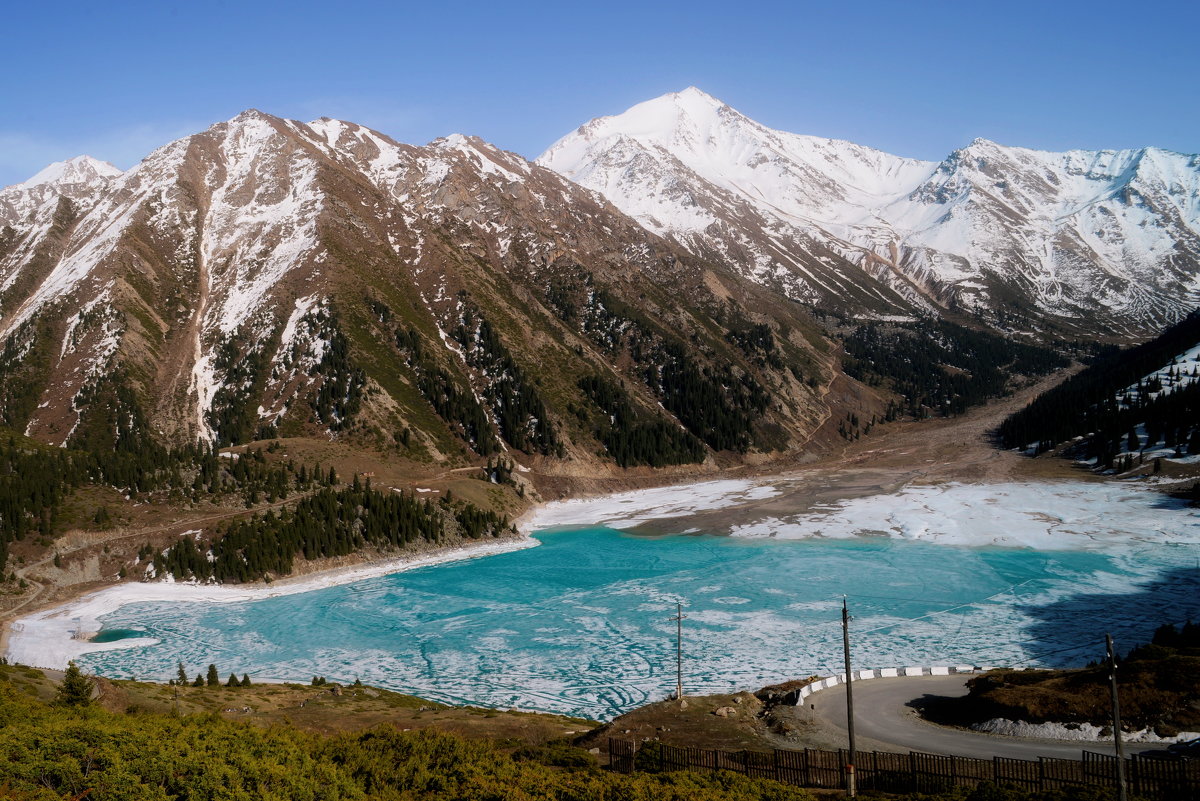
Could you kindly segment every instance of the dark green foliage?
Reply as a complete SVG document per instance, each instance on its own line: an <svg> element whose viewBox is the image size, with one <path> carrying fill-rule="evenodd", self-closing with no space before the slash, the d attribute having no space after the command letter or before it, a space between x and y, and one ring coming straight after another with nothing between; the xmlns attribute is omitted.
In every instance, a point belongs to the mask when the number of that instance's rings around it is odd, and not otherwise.
<svg viewBox="0 0 1200 801"><path fill-rule="evenodd" d="M487 464L483 471L485 479L492 483L501 484L515 484L512 477L515 464L511 459L507 459L503 457L499 457L495 459L489 459Z"/></svg>
<svg viewBox="0 0 1200 801"><path fill-rule="evenodd" d="M317 335L326 341L327 345L320 361L312 371L323 377L320 387L312 404L317 419L335 432L348 428L359 410L366 381L365 372L353 363L349 350L349 341L338 326L336 316L318 310L315 321L321 326Z"/></svg>
<svg viewBox="0 0 1200 801"><path fill-rule="evenodd" d="M782 370L785 365L776 344L770 326L763 324L750 324L746 323L732 328L726 334L726 339L737 346L750 358L760 366L769 366L777 370Z"/></svg>
<svg viewBox="0 0 1200 801"><path fill-rule="evenodd" d="M165 450L153 442L147 417L126 373L118 369L103 376L80 391L75 405L84 410L68 442L70 447L100 455L111 452L115 455L107 460L111 471L121 471L119 465L141 456L160 457Z"/></svg>
<svg viewBox="0 0 1200 801"><path fill-rule="evenodd" d="M672 412L692 432L715 450L746 451L753 442L753 423L767 408L769 395L750 374L736 371L727 363L718 367L707 367L697 363L679 342L667 341L649 353L644 376L647 386L659 396L665 408Z"/></svg>
<svg viewBox="0 0 1200 801"><path fill-rule="evenodd" d="M417 388L430 403L439 417L446 421L452 429L480 455L486 456L499 452L500 446L495 430L483 408L469 389L465 389L447 372L439 366L428 353L422 337L415 328L397 329L395 336L397 346L406 359L407 364L417 374Z"/></svg>
<svg viewBox="0 0 1200 801"><path fill-rule="evenodd" d="M62 682L56 694L55 703L60 706L79 707L85 707L91 704L91 696L93 688L93 683L85 677L73 661L70 661Z"/></svg>
<svg viewBox="0 0 1200 801"><path fill-rule="evenodd" d="M221 383L214 395L205 419L214 430L218 447L250 442L255 436L259 422L257 408L270 361L265 346L267 340L254 340L248 335L227 338L215 351L213 367Z"/></svg>
<svg viewBox="0 0 1200 801"><path fill-rule="evenodd" d="M567 274L551 280L546 289L547 301L563 320L573 325L597 347L616 361L625 353L635 368L633 374L647 385L651 392L694 436L715 450L744 451L757 443L755 425L767 409L769 395L754 375L735 365L734 360L705 345L697 333L692 332L686 345L683 332L666 328L595 284L591 274ZM617 430L611 443L601 438L618 462L655 464L653 453L672 453L661 464L696 461L692 444L679 440L669 427L655 423L631 438ZM784 369L785 362L769 326L751 323L731 304L714 315L718 321L731 320L723 339L740 350L750 364L775 370ZM799 377L803 373L793 364L793 372ZM655 445L639 444L654 439Z"/></svg>
<svg viewBox="0 0 1200 801"><path fill-rule="evenodd" d="M538 745L519 748L511 756L516 761L528 761L554 767L595 770L600 766L595 755L582 748L573 745L566 739L552 741Z"/></svg>
<svg viewBox="0 0 1200 801"><path fill-rule="evenodd" d="M31 536L49 538L54 536L59 509L67 493L74 487L86 483L94 467L93 461L85 455L63 449L20 446L13 435L0 440L0 567L7 560L9 543Z"/></svg>
<svg viewBox="0 0 1200 801"><path fill-rule="evenodd" d="M249 675L244 673L239 686L245 687L249 687L253 685L252 684Z"/></svg>
<svg viewBox="0 0 1200 801"><path fill-rule="evenodd" d="M459 322L450 334L463 349L468 364L478 370L487 382L482 394L491 408L503 438L513 447L523 451L547 454L557 452L559 445L557 435L532 380L516 362L488 320L464 298L463 309Z"/></svg>
<svg viewBox="0 0 1200 801"><path fill-rule="evenodd" d="M236 674L231 672L226 682L226 687L240 687L241 685L240 681L236 675Z"/></svg>
<svg viewBox="0 0 1200 801"><path fill-rule="evenodd" d="M998 438L1003 447L1024 447L1032 443L1040 453L1062 442L1086 435L1081 455L1097 457L1100 465L1112 467L1117 453L1124 449L1132 451L1156 446L1189 448L1193 438L1200 437L1200 382L1164 388L1159 380L1144 386L1136 398L1117 397L1127 388L1139 384L1144 377L1170 364L1175 357L1200 341L1200 314L1194 314L1150 342L1125 351L1111 353L1033 401L1029 406L1006 419L998 429ZM1147 439L1144 443L1133 430L1144 425ZM1160 393L1151 399L1150 392Z"/></svg>
<svg viewBox="0 0 1200 801"><path fill-rule="evenodd" d="M1189 621L1178 628L1171 624L1164 624L1155 631L1151 643L1137 646L1131 650L1125 658L1123 667L1128 667L1139 662L1151 662L1177 656L1186 657L1200 657L1200 625ZM1185 690L1195 685L1193 680L1175 689Z"/></svg>
<svg viewBox="0 0 1200 801"><path fill-rule="evenodd" d="M597 375L583 377L579 382L580 389L605 414L606 422L599 425L596 435L620 466L650 465L654 467L702 461L705 457L704 446L693 434L663 419L640 420L623 388L615 383Z"/></svg>
<svg viewBox="0 0 1200 801"><path fill-rule="evenodd" d="M219 686L220 684L219 674L215 664L209 664L206 677L206 682L207 686L214 687Z"/></svg>
<svg viewBox="0 0 1200 801"><path fill-rule="evenodd" d="M0 566L6 560L10 543L32 535L51 539L56 535L59 510L72 489L91 484L113 486L130 495L164 494L218 497L239 492L244 498L260 497L270 502L285 499L292 491L308 488L314 481L299 479L294 466L268 462L260 450L247 451L235 459L223 458L210 446L200 444L167 450L148 434L149 427L137 398L124 375L117 370L91 385L86 394L90 401L66 449L51 448L18 441L13 434L0 440ZM104 506L94 517L98 525L107 525L109 514ZM153 551L143 549L143 560Z"/></svg>
<svg viewBox="0 0 1200 801"><path fill-rule="evenodd" d="M23 430L37 406L46 382L46 377L51 359L57 354L53 350L54 337L44 320L35 319L25 322L5 340L0 352L0 424L13 429Z"/></svg>
<svg viewBox="0 0 1200 801"><path fill-rule="evenodd" d="M510 528L508 518L489 510L483 509L468 503L463 503L456 508L454 517L461 529L463 536L473 539L478 539L488 536L499 536Z"/></svg>
<svg viewBox="0 0 1200 801"><path fill-rule="evenodd" d="M586 303L581 312L582 329L597 346L614 355L624 350L639 368L639 376L667 410L674 414L689 431L715 450L746 451L754 442L754 424L767 408L769 395L753 376L720 359L708 365L698 360L694 349L684 345L675 335L644 319L628 306L606 292L598 290L588 294ZM755 342L755 335L747 333L747 343Z"/></svg>
<svg viewBox="0 0 1200 801"><path fill-rule="evenodd" d="M869 323L858 327L842 341L845 351L844 368L847 374L868 384L886 386L905 399L906 408L889 411L888 420L902 411L917 418L933 415L948 416L960 414L968 408L1007 391L1013 375L1037 376L1065 366L1068 360L1051 350L1018 342L995 334L978 331L944 321L928 319L914 325Z"/></svg>
<svg viewBox="0 0 1200 801"><path fill-rule="evenodd" d="M242 582L291 573L297 555L309 560L351 554L369 545L380 548L400 548L417 541L436 543L447 538L449 521L443 509L411 494L383 493L357 485L339 490L325 488L299 501L295 506L231 522L203 548L190 538L182 538L154 563L159 574L170 573L177 578ZM464 503L453 511L453 517L467 537L499 536L508 530L507 519Z"/></svg>

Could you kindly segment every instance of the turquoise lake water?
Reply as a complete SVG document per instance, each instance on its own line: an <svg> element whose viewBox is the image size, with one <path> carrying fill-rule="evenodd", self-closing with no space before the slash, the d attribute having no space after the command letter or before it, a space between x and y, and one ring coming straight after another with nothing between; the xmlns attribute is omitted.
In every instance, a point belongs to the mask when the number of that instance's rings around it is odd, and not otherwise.
<svg viewBox="0 0 1200 801"><path fill-rule="evenodd" d="M159 645L93 653L80 659L86 669L109 676L170 677L181 659L192 676L214 662L221 673L306 680L315 675L394 688L443 701L558 711L606 719L639 703L664 697L674 687L674 614L676 600L685 606L685 689L693 693L757 687L778 680L841 670L840 607L844 592L852 610L855 666L1077 664L1102 656L1104 631L1112 632L1119 646L1144 640L1161 622L1200 618L1200 545L1129 542L1105 551L1058 551L935 544L884 536L795 540L751 539L693 534L647 537L597 527L539 533L537 548L410 571L311 592L235 604L145 603L124 607L103 619L105 633L157 637Z"/></svg>

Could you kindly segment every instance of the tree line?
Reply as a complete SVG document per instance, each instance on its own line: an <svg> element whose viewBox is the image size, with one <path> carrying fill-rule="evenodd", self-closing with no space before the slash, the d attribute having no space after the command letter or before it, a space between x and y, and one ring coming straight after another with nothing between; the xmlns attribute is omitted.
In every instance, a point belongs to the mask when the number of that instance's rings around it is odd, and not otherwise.
<svg viewBox="0 0 1200 801"><path fill-rule="evenodd" d="M890 407L884 418L889 421L903 415L917 418L958 415L970 407L1006 392L1014 376L1038 376L1066 366L1069 360L1050 349L1023 343L991 333L970 329L947 321L930 319L913 326L900 323L866 323L858 326L842 340L845 355L843 365L847 374L869 385L886 387L902 397L903 402Z"/></svg>
<svg viewBox="0 0 1200 801"><path fill-rule="evenodd" d="M470 301L465 292L459 292L460 308L459 319L449 334L462 348L467 364L479 371L486 381L483 396L490 406L502 437L514 448L527 452L563 455L557 434L533 381L516 362L492 325Z"/></svg>
<svg viewBox="0 0 1200 801"><path fill-rule="evenodd" d="M170 574L178 580L196 579L201 581L244 582L290 574L297 556L307 560L349 555L369 546L384 549L399 549L419 541L437 544L456 534L473 540L515 533L506 517L465 502L445 498L437 504L409 493L379 492L356 477L350 486L337 489L328 486L277 512L272 510L228 523L206 541L184 537L153 559L156 575Z"/></svg>
<svg viewBox="0 0 1200 801"><path fill-rule="evenodd" d="M1160 447L1176 449L1179 455L1200 453L1200 381L1191 380L1198 365L1175 365L1176 358L1200 341L1200 314L1194 313L1153 340L1133 348L1105 355L1102 359L1043 394L1004 421L995 433L1001 446L1020 449L1032 445L1038 454L1078 437L1084 438L1077 449L1081 455L1096 458L1101 466L1115 467L1118 454L1139 452ZM1167 386L1159 379L1144 380L1170 364Z"/></svg>
<svg viewBox="0 0 1200 801"><path fill-rule="evenodd" d="M583 393L604 415L592 431L620 467L647 465L654 467L703 461L705 454L704 446L694 434L661 417L645 420L638 415L623 387L599 375L581 377L578 384Z"/></svg>

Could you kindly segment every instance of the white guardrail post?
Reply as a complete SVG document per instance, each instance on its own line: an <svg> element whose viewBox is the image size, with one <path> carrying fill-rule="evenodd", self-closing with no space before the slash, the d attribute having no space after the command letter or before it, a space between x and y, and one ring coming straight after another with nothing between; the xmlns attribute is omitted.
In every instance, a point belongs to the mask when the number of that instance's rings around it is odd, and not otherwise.
<svg viewBox="0 0 1200 801"><path fill-rule="evenodd" d="M875 669L852 671L852 678L856 681L884 678L927 676L943 676L981 673L993 669L988 667L960 666L930 666ZM841 673L821 678L799 689L795 705L800 706L805 699L817 692L845 683L845 673Z"/></svg>

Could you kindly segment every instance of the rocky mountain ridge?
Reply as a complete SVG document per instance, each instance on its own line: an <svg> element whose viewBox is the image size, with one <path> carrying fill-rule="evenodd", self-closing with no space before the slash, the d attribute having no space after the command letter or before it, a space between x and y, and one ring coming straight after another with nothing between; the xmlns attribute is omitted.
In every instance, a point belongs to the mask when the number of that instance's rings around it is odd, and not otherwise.
<svg viewBox="0 0 1200 801"><path fill-rule="evenodd" d="M52 444L72 444L81 431L131 431L173 442L202 440L224 446L272 435L348 435L407 458L429 462L510 455L562 465L601 456L627 465L702 461L717 453L787 448L802 444L830 414L822 392L836 370L829 345L804 310L707 259L691 255L654 235L599 197L553 172L471 137L453 136L416 148L355 124L325 118L304 124L252 110L158 149L126 173L86 158L51 167L28 182L0 191L0 423Z"/></svg>

